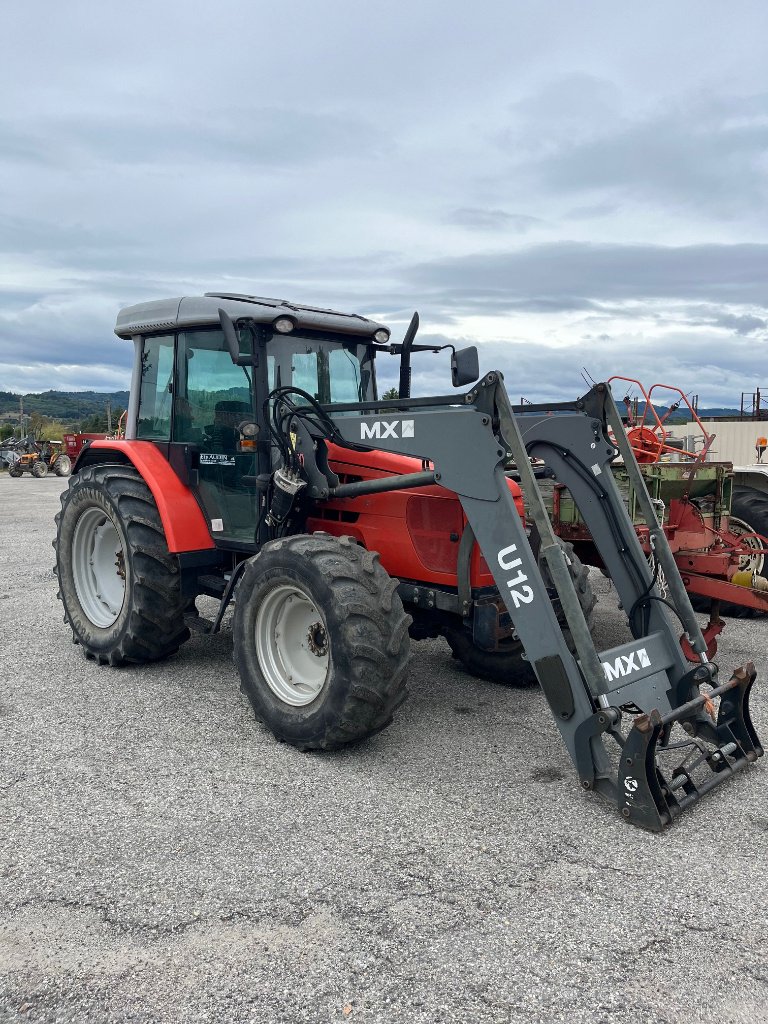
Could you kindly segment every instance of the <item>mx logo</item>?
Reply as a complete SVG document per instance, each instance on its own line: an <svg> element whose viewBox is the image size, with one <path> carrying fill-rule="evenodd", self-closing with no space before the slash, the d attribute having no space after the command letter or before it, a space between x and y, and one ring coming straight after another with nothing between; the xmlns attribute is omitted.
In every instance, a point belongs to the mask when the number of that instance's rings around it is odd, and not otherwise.
<svg viewBox="0 0 768 1024"><path fill-rule="evenodd" d="M414 420L392 420L390 421L375 421L371 423L360 423L361 432L360 436L362 440L371 439L403 438L414 437Z"/></svg>
<svg viewBox="0 0 768 1024"><path fill-rule="evenodd" d="M650 667L651 662L644 647L627 655L619 655L613 663L604 662L603 666L606 678L608 682L625 677L644 668Z"/></svg>

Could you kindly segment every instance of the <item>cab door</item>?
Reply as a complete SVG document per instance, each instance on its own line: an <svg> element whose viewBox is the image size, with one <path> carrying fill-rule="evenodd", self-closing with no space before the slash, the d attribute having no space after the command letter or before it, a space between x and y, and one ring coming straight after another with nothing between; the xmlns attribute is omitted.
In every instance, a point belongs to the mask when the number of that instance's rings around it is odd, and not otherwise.
<svg viewBox="0 0 768 1024"><path fill-rule="evenodd" d="M220 330L202 329L178 333L177 340L176 375L172 444L183 444L187 450L192 479L197 479L196 490L215 541L253 544L259 513L258 493L254 485L254 477L258 474L256 450L241 443L240 426L247 422L258 422L252 391L253 368L233 365Z"/></svg>

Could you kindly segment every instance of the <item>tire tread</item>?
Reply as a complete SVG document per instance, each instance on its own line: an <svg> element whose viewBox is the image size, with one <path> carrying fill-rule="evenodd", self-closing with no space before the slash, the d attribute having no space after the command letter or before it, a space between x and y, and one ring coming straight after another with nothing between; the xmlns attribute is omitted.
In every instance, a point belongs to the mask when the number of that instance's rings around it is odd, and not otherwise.
<svg viewBox="0 0 768 1024"><path fill-rule="evenodd" d="M252 702L257 719L269 727L278 739L304 750L332 750L354 743L385 728L392 720L394 712L407 696L406 679L410 650L408 629L411 619L405 612L396 591L397 582L392 580L382 567L377 553L364 549L349 537L310 534L287 537L264 546L261 553L250 560L239 587L242 594L255 593L261 569L259 559L268 552L279 552L286 556L286 565L293 559L312 563L330 589L334 607L346 609L337 638L331 637L331 649L344 652L343 671L349 678L341 708L335 717L324 722L314 735L292 734L269 717L267 706L260 699L259 687L248 680L238 657L238 648L244 632L238 622L243 613L239 600L236 608L235 639L236 654L244 691Z"/></svg>
<svg viewBox="0 0 768 1024"><path fill-rule="evenodd" d="M181 597L178 560L169 552L159 512L150 490L136 470L124 466L102 465L84 469L61 495L61 509L54 518L57 526L57 541L53 543L58 553L54 571L60 582L58 596L64 606L65 621L68 622L76 639L82 646L86 657L113 666L127 663L155 662L174 653L191 635L183 622L184 601ZM93 485L104 487L118 512L128 541L133 565L133 591L128 596L132 603L127 623L114 647L109 653L89 644L86 638L81 635L61 594L60 562L64 556L57 546L62 516L78 488ZM141 510L139 515L134 503L140 503Z"/></svg>

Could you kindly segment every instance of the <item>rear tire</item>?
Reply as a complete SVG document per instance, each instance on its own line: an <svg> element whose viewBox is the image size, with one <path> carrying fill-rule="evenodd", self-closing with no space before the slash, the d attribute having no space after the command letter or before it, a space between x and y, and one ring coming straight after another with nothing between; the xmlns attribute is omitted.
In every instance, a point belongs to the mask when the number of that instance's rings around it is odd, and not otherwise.
<svg viewBox="0 0 768 1024"><path fill-rule="evenodd" d="M135 468L123 466L105 465L85 469L71 480L61 497L62 510L57 516L56 568L59 584L58 596L64 607L65 621L71 626L75 641L81 644L86 656L108 665L159 660L175 652L190 635L182 620L187 599L181 597L178 558L169 552L160 516L151 492Z"/></svg>
<svg viewBox="0 0 768 1024"><path fill-rule="evenodd" d="M32 465L31 473L36 478L42 478L48 475L48 464L41 458L35 461Z"/></svg>
<svg viewBox="0 0 768 1024"><path fill-rule="evenodd" d="M488 651L478 647L474 643L471 630L463 626L445 630L444 635L454 657L460 660L469 673L484 680L519 688L528 688L536 686L538 682L530 662L525 660L522 642L518 639L510 638L503 641L498 651ZM589 579L589 570L575 554L572 544L560 541L569 563L569 571L588 626L592 628L596 598ZM555 595L553 604L568 646L572 649L572 640L559 601ZM543 568L544 581L549 583L548 572Z"/></svg>
<svg viewBox="0 0 768 1024"><path fill-rule="evenodd" d="M742 533L756 533L768 538L768 493L747 486L735 486L732 503L732 517L738 520L736 524ZM764 546L755 541L754 546L759 550L754 555L744 556L740 568L754 572L760 575L766 575L766 556L760 553L759 549Z"/></svg>
<svg viewBox="0 0 768 1024"><path fill-rule="evenodd" d="M72 466L70 458L66 455L61 455L56 460L54 464L54 471L57 476L62 477L70 477Z"/></svg>
<svg viewBox="0 0 768 1024"><path fill-rule="evenodd" d="M744 485L736 485L733 489L731 512L732 533L757 533L768 538L768 493ZM722 602L719 611L721 615L740 618L764 617L764 612L730 602ZM740 569L753 571L759 575L766 575L766 557L757 551L754 555L746 555L740 558ZM710 607L710 599L699 595L689 595L694 609L703 612L708 612ZM749 539L745 544L750 545ZM759 547L758 541L754 546Z"/></svg>
<svg viewBox="0 0 768 1024"><path fill-rule="evenodd" d="M408 630L411 618L404 612L396 584L380 565L378 553L365 550L348 537L317 534L292 536L269 543L249 561L237 590L233 629L234 654L242 686L258 718L277 738L302 750L335 749L358 741L390 725L394 712L407 695L406 684L410 645Z"/></svg>

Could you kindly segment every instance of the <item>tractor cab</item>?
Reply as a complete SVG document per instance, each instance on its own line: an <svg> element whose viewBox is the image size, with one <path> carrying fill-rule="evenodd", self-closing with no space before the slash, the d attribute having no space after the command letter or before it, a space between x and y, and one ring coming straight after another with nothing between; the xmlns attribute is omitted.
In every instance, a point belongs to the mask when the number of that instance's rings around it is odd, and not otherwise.
<svg viewBox="0 0 768 1024"><path fill-rule="evenodd" d="M210 293L203 297L150 302L121 311L115 333L135 341L135 364L126 429L126 439L152 441L168 459L180 478L197 492L217 545L252 547L259 514L258 475L271 472L275 452L268 423L268 397L277 387L297 387L321 404L353 403L376 399L374 349L390 340L387 327L364 318L249 296ZM235 328L239 358L234 362L221 323L222 313Z"/></svg>

